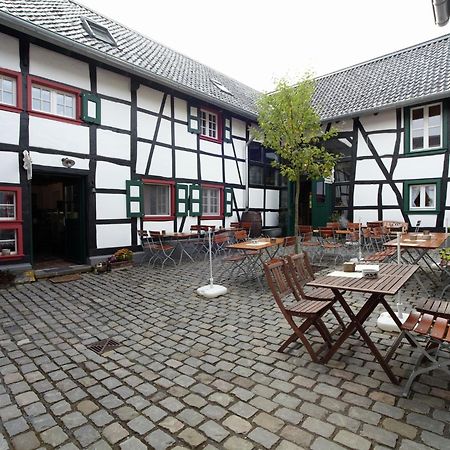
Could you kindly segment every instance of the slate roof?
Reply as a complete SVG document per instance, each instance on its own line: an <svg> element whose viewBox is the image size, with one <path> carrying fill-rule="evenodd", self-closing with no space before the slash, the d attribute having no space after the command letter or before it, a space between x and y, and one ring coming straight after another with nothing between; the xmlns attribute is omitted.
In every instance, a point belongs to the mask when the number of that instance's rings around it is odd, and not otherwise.
<svg viewBox="0 0 450 450"><path fill-rule="evenodd" d="M31 34L49 41L47 34L39 35L40 31L50 32L68 39L67 45L75 45L74 52L81 46L88 52L100 52L109 59L113 66L115 61L129 64L133 68L140 69L140 74L145 71L149 79L182 91L194 96L198 95L216 105L237 111L243 115L254 118L256 114L255 100L260 93L256 90L138 33L71 0L0 0L0 24L10 24L12 18L14 27L19 24ZM108 28L118 46L113 46L91 37L82 25L80 17L84 17ZM221 82L233 95L224 93L210 81L211 77ZM17 21L21 19L26 22Z"/></svg>
<svg viewBox="0 0 450 450"><path fill-rule="evenodd" d="M138 33L71 0L0 0L0 24L4 24L57 44L91 56L159 83L197 97L223 108L229 109L252 119L256 119L256 100L260 92ZM450 34L435 39L319 77L313 102L323 122L359 114L450 96ZM116 47L91 37L82 25L80 17L85 17L107 27L117 43ZM222 92L210 79L216 79L226 87L233 95Z"/></svg>
<svg viewBox="0 0 450 450"><path fill-rule="evenodd" d="M450 92L450 34L344 69L318 78L313 102L323 121L346 116L354 116L361 112L375 111L397 106L410 104L448 96Z"/></svg>

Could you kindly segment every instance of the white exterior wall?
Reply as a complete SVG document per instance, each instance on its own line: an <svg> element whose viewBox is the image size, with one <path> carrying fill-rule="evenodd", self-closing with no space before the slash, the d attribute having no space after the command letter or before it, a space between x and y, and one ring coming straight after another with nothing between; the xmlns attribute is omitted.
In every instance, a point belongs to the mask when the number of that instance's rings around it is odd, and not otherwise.
<svg viewBox="0 0 450 450"><path fill-rule="evenodd" d="M12 112L0 110L0 143L10 144L15 145L19 145L20 119L20 114Z"/></svg>
<svg viewBox="0 0 450 450"><path fill-rule="evenodd" d="M102 224L96 226L97 238L97 249L108 248L115 248L126 247L131 245L131 224Z"/></svg>
<svg viewBox="0 0 450 450"><path fill-rule="evenodd" d="M0 162L1 160L0 169L0 183L11 183L18 184L20 183L19 168L19 154L14 152L4 152L0 151Z"/></svg>
<svg viewBox="0 0 450 450"><path fill-rule="evenodd" d="M101 68L97 68L97 93L123 100L130 101L131 99L130 84L130 80L129 78Z"/></svg>
<svg viewBox="0 0 450 450"><path fill-rule="evenodd" d="M19 40L17 38L1 33L0 34L0 67L18 72L20 72L19 44Z"/></svg>
<svg viewBox="0 0 450 450"><path fill-rule="evenodd" d="M101 99L101 124L107 126L115 128L130 131L131 110L130 106L125 104L115 102L103 99Z"/></svg>
<svg viewBox="0 0 450 450"><path fill-rule="evenodd" d="M126 160L130 160L131 156L130 149L130 136L126 134L114 132L109 130L97 129L97 154L102 156L121 159Z"/></svg>

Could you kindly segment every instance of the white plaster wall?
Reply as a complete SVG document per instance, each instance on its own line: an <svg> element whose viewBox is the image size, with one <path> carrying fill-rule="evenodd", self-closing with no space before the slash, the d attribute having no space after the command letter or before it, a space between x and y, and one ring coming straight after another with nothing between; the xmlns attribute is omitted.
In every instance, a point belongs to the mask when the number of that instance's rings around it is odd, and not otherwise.
<svg viewBox="0 0 450 450"><path fill-rule="evenodd" d="M100 161L97 162L96 179L95 185L97 188L116 189L125 189L126 185L125 181L130 179L130 168L125 166L121 166L111 163Z"/></svg>
<svg viewBox="0 0 450 450"><path fill-rule="evenodd" d="M370 180L384 180L385 178L383 173L374 159L362 160L357 161L355 177L355 181Z"/></svg>
<svg viewBox="0 0 450 450"><path fill-rule="evenodd" d="M172 112L171 105L171 96L169 95L167 95L166 101L164 106L163 113L164 116L171 117L171 110Z"/></svg>
<svg viewBox="0 0 450 450"><path fill-rule="evenodd" d="M279 213L277 212L266 212L265 215L265 221L264 226L278 226L279 222Z"/></svg>
<svg viewBox="0 0 450 450"><path fill-rule="evenodd" d="M6 111L0 110L0 142L2 143L18 145L19 143L20 119L20 114Z"/></svg>
<svg viewBox="0 0 450 450"><path fill-rule="evenodd" d="M450 181L447 185L447 191L446 206L450 206Z"/></svg>
<svg viewBox="0 0 450 450"><path fill-rule="evenodd" d="M154 149L149 172L150 175L172 178L172 150L168 148L156 145Z"/></svg>
<svg viewBox="0 0 450 450"><path fill-rule="evenodd" d="M130 136L126 134L121 133L117 133L109 130L97 129L97 154L103 156L127 160L130 160Z"/></svg>
<svg viewBox="0 0 450 450"><path fill-rule="evenodd" d="M367 156L373 156L373 155L366 143L361 133L358 130L358 138L357 155L358 157Z"/></svg>
<svg viewBox="0 0 450 450"><path fill-rule="evenodd" d="M156 141L163 143L171 145L172 141L171 122L170 120L165 119L161 119L157 137Z"/></svg>
<svg viewBox="0 0 450 450"><path fill-rule="evenodd" d="M0 67L15 71L20 72L19 42L20 41L16 38L0 32Z"/></svg>
<svg viewBox="0 0 450 450"><path fill-rule="evenodd" d="M204 155L200 155L201 172L201 176L202 180L221 182L223 178L222 177L222 157L215 157Z"/></svg>
<svg viewBox="0 0 450 450"><path fill-rule="evenodd" d="M360 185L356 184L354 188L354 202L355 208L358 206L366 206L377 205L378 185Z"/></svg>
<svg viewBox="0 0 450 450"><path fill-rule="evenodd" d="M138 140L137 145L137 151L136 172L139 174L146 174L146 170L147 164L149 157L151 148L151 144L147 143L139 142Z"/></svg>
<svg viewBox="0 0 450 450"><path fill-rule="evenodd" d="M262 189L250 188L249 191L249 208L263 208L264 196L264 190Z"/></svg>
<svg viewBox="0 0 450 450"><path fill-rule="evenodd" d="M399 159L394 174L394 179L399 180L415 179L438 178L442 178L442 170L444 162L444 155L430 155L426 156L418 156Z"/></svg>
<svg viewBox="0 0 450 450"><path fill-rule="evenodd" d="M232 184L240 184L241 182L239 178L238 168L235 160L224 160L225 166L225 183Z"/></svg>
<svg viewBox="0 0 450 450"><path fill-rule="evenodd" d="M382 134L374 134L370 135L370 139L375 148L379 155L384 155L393 154L395 146L396 137L396 133L384 133ZM400 147L400 151L402 151L402 147Z"/></svg>
<svg viewBox="0 0 450 450"><path fill-rule="evenodd" d="M157 119L156 117L142 112L137 112L137 132L138 138L141 138L153 140L156 126Z"/></svg>
<svg viewBox="0 0 450 450"><path fill-rule="evenodd" d="M149 110L158 114L161 107L161 103L163 98L163 92L141 85L137 92L137 106L141 108Z"/></svg>
<svg viewBox="0 0 450 450"><path fill-rule="evenodd" d="M378 212L376 209L370 210L361 210L355 209L354 212L354 221L357 222L361 221L364 227L368 221L377 221L378 219Z"/></svg>
<svg viewBox="0 0 450 450"><path fill-rule="evenodd" d="M382 204L385 205L396 205L397 203L397 199L395 194L393 190L390 185L386 184L382 186ZM400 191L401 194L402 192L402 185L397 185Z"/></svg>
<svg viewBox="0 0 450 450"><path fill-rule="evenodd" d="M245 159L246 145L246 143L247 142L234 139L233 142L235 149L236 154L236 158L243 159Z"/></svg>
<svg viewBox="0 0 450 450"><path fill-rule="evenodd" d="M151 231L162 231L164 230L168 232L172 232L173 230L173 223L172 219L167 221L145 221L143 227L144 230ZM178 231L178 226L177 229ZM186 231L186 226L185 229Z"/></svg>
<svg viewBox="0 0 450 450"><path fill-rule="evenodd" d="M30 47L30 74L42 77L47 79L88 90L90 90L90 83L89 68L88 64L78 60L44 48L31 44Z"/></svg>
<svg viewBox="0 0 450 450"><path fill-rule="evenodd" d="M96 219L105 219L109 220L118 219L122 219L126 218L126 195L122 194L110 194L96 193Z"/></svg>
<svg viewBox="0 0 450 450"><path fill-rule="evenodd" d="M402 213L400 209L391 209L383 211L383 220L395 221L404 222L404 219Z"/></svg>
<svg viewBox="0 0 450 450"><path fill-rule="evenodd" d="M197 179L197 155L194 153L180 150L176 150L175 155L175 178Z"/></svg>
<svg viewBox="0 0 450 450"><path fill-rule="evenodd" d="M243 189L234 188L233 190L236 201L236 203L238 207L238 209L242 209L245 208L245 190ZM234 204L233 207L234 209Z"/></svg>
<svg viewBox="0 0 450 450"><path fill-rule="evenodd" d="M197 149L197 135L193 133L188 132L187 125L176 123L175 126L175 146L192 149Z"/></svg>
<svg viewBox="0 0 450 450"><path fill-rule="evenodd" d="M79 125L43 118L30 116L29 121L29 142L30 146L67 151L83 154L89 154L89 128L86 126Z"/></svg>
<svg viewBox="0 0 450 450"><path fill-rule="evenodd" d="M277 190L271 190L267 189L266 192L266 209L278 209L279 207L279 191Z"/></svg>
<svg viewBox="0 0 450 450"><path fill-rule="evenodd" d="M187 102L184 100L175 97L174 100L174 118L182 121L187 122Z"/></svg>
<svg viewBox="0 0 450 450"><path fill-rule="evenodd" d="M185 218L183 229L183 231L190 231L190 227L193 225L197 225L197 217L187 216ZM183 220L183 217L179 217L178 216L177 221L176 229L179 230Z"/></svg>
<svg viewBox="0 0 450 450"><path fill-rule="evenodd" d="M106 95L112 97L128 101L132 100L131 99L130 84L130 80L129 78L101 68L97 68L97 89L98 93Z"/></svg>
<svg viewBox="0 0 450 450"><path fill-rule="evenodd" d="M232 120L232 135L235 136L241 137L245 139L246 137L246 123L240 120L233 117Z"/></svg>
<svg viewBox="0 0 450 450"><path fill-rule="evenodd" d="M218 155L222 156L222 151L221 144L209 141L202 139L200 139L200 150L211 154Z"/></svg>
<svg viewBox="0 0 450 450"><path fill-rule="evenodd" d="M119 103L107 100L101 99L101 124L107 126L125 130L130 130L131 109L129 105Z"/></svg>
<svg viewBox="0 0 450 450"><path fill-rule="evenodd" d="M224 154L225 156L229 156L234 158L234 156L233 147L231 143L224 142L223 144L224 150Z"/></svg>
<svg viewBox="0 0 450 450"><path fill-rule="evenodd" d="M410 214L409 217L413 230L418 220L422 221L421 222L420 228L427 227L436 227L437 215L431 214Z"/></svg>
<svg viewBox="0 0 450 450"><path fill-rule="evenodd" d="M104 224L96 226L97 236L97 248L125 247L131 245L131 224Z"/></svg>
<svg viewBox="0 0 450 450"><path fill-rule="evenodd" d="M360 121L362 125L366 131L374 131L388 129L396 129L396 110L394 109L384 111L380 112L376 115L372 114L365 115L360 117Z"/></svg>
<svg viewBox="0 0 450 450"><path fill-rule="evenodd" d="M77 158L72 156L68 156L62 152L63 153L57 154L48 154L41 152L31 151L31 157L33 162L33 166L46 166L60 168L65 168L62 164L62 159L67 157L75 162L73 169L84 170L89 170L89 158ZM66 168L67 175L71 173L71 168Z"/></svg>
<svg viewBox="0 0 450 450"><path fill-rule="evenodd" d="M19 166L19 154L14 152L0 152L0 182L5 183L11 183L18 184L20 183Z"/></svg>

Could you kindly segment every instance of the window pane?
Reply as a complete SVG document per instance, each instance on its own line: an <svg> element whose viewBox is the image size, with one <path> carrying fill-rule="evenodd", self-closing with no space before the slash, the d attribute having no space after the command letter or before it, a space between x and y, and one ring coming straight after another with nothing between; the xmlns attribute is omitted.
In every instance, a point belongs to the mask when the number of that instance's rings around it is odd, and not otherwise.
<svg viewBox="0 0 450 450"><path fill-rule="evenodd" d="M57 114L60 115L64 115L64 106L59 104L57 104Z"/></svg>
<svg viewBox="0 0 450 450"><path fill-rule="evenodd" d="M441 112L441 106L439 105L434 105L429 108L429 119L437 117L435 116L440 116Z"/></svg>
<svg viewBox="0 0 450 450"><path fill-rule="evenodd" d="M32 90L32 98L35 99L40 99L41 97L41 90L39 88L35 87L33 87Z"/></svg>
<svg viewBox="0 0 450 450"><path fill-rule="evenodd" d="M3 96L2 94L1 102L10 105L15 105L15 102L13 93L3 91Z"/></svg>
<svg viewBox="0 0 450 450"><path fill-rule="evenodd" d="M2 90L8 92L13 93L14 89L13 88L14 84L12 79L4 78L3 77L2 84Z"/></svg>
<svg viewBox="0 0 450 450"><path fill-rule="evenodd" d="M65 96L63 94L57 93L57 105L60 106L64 106L64 98Z"/></svg>
<svg viewBox="0 0 450 450"><path fill-rule="evenodd" d="M42 104L42 106L41 110L47 112L51 112L51 103L46 101L42 101L41 106Z"/></svg>
<svg viewBox="0 0 450 450"><path fill-rule="evenodd" d="M144 185L144 214L154 216L170 216L170 186L162 185Z"/></svg>
<svg viewBox="0 0 450 450"><path fill-rule="evenodd" d="M0 191L0 218L15 219L16 215L15 198L15 194L12 192L4 191Z"/></svg>
<svg viewBox="0 0 450 450"><path fill-rule="evenodd" d="M2 229L0 231L0 248L3 249L9 249L11 253L15 253L17 252L16 245L16 231L14 230Z"/></svg>
<svg viewBox="0 0 450 450"><path fill-rule="evenodd" d="M428 186L424 186L425 196L425 205L423 206L430 208L434 208L435 206L435 185L426 185Z"/></svg>
<svg viewBox="0 0 450 450"><path fill-rule="evenodd" d="M413 208L419 208L420 206L420 186L411 186L410 189L410 207Z"/></svg>
<svg viewBox="0 0 450 450"><path fill-rule="evenodd" d="M249 169L249 183L252 184L257 185L261 185L263 184L263 180L264 168L259 166L250 166Z"/></svg>
<svg viewBox="0 0 450 450"><path fill-rule="evenodd" d="M250 143L249 148L249 159L252 161L262 162L263 155L263 151L261 145L258 143Z"/></svg>
<svg viewBox="0 0 450 450"><path fill-rule="evenodd" d="M335 190L335 206L340 207L348 207L349 203L349 198L350 186L348 185L336 185L334 186Z"/></svg>
<svg viewBox="0 0 450 450"><path fill-rule="evenodd" d="M419 108L417 109L413 109L412 112L412 120L414 121L418 121L424 118L424 112L423 108Z"/></svg>
<svg viewBox="0 0 450 450"><path fill-rule="evenodd" d="M275 152L267 150L265 152L265 157L266 163L271 164L272 161L277 161L278 159L278 158Z"/></svg>
<svg viewBox="0 0 450 450"><path fill-rule="evenodd" d="M45 89L41 89L42 100L45 102L50 102L51 95L50 91Z"/></svg>
<svg viewBox="0 0 450 450"><path fill-rule="evenodd" d="M429 133L428 146L431 147L438 147L441 145L440 132L440 125L439 127L435 127L429 128Z"/></svg>
<svg viewBox="0 0 450 450"><path fill-rule="evenodd" d="M424 133L423 129L418 129L416 130L412 130L412 149L420 149L424 148Z"/></svg>
<svg viewBox="0 0 450 450"><path fill-rule="evenodd" d="M202 188L202 213L205 215L220 215L220 190L212 188Z"/></svg>

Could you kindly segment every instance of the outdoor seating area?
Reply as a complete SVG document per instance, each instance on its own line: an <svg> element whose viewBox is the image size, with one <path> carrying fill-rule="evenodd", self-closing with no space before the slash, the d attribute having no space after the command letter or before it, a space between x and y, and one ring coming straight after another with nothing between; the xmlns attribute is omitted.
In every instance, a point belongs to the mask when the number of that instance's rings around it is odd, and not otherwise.
<svg viewBox="0 0 450 450"><path fill-rule="evenodd" d="M43 281L1 291L0 314L2 353L0 360L2 433L7 433L18 449L23 436L41 446L89 448L174 448L241 449L354 448L356 442L362 448L449 448L449 421L448 410L450 379L447 373L437 369L413 379L408 397L402 396L408 379L414 369L418 351L405 339L385 360L387 371L376 354L386 355L398 335L378 330L376 320L384 301L393 309L397 298L390 296L400 284L404 307L409 311L424 299L413 276L406 283L404 274L388 274L392 282L368 295L378 281L328 276L331 270L341 270L341 265L312 266L305 255L286 251L282 243L278 255L267 267L273 275L272 291L265 283L262 290L256 277L227 275L229 294L212 300L199 297L194 290L205 282L209 262L202 257L182 262L182 277L179 263L150 266L146 263L100 275L84 274L79 281L56 285ZM88 346L109 337L119 345L104 354L95 354ZM287 292L300 297L284 305L284 316L271 292L277 292L284 304ZM410 328L421 347L434 328L422 335ZM430 278L422 281L430 292L437 292ZM433 365L438 355L448 359L443 348L439 354L429 353ZM223 256L218 253L213 264L220 270ZM409 272L412 266L404 265L397 270ZM289 321L301 319L298 329ZM345 309L355 311L356 319ZM363 290L356 283L366 283ZM439 313L442 302L435 306Z"/></svg>

